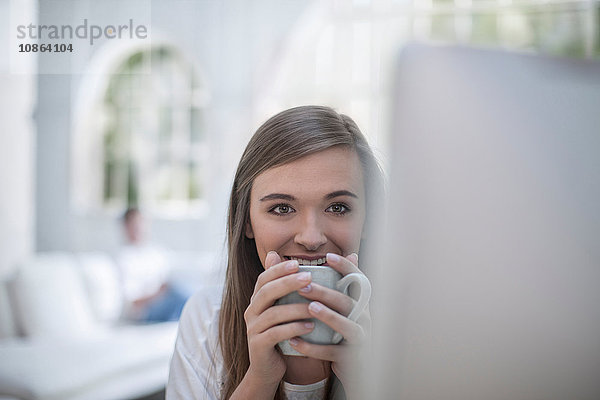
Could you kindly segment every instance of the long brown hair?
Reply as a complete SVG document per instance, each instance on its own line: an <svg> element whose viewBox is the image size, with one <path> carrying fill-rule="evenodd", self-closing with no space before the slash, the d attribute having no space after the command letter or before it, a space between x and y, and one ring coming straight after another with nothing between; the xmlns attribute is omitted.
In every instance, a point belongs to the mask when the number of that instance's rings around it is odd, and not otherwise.
<svg viewBox="0 0 600 400"><path fill-rule="evenodd" d="M242 156L236 172L230 198L227 227L228 249L228 262L219 323L219 341L223 355L225 378L222 394L223 399L229 398L243 378L249 367L249 357L244 313L249 304L258 275L264 270L258 255L254 240L245 237L245 227L249 219L250 195L254 179L263 172L269 169L335 146L346 146L356 151L362 164L365 185L367 214L365 225L367 232L374 221L370 212L383 197L382 173L370 147L354 121L349 117L324 106L301 106L282 111L265 122L256 132L250 140Z"/></svg>

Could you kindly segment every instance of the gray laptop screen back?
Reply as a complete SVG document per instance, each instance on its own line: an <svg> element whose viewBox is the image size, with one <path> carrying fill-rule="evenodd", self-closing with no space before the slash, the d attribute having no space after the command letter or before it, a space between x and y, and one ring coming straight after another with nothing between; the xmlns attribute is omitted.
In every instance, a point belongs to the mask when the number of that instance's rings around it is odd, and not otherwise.
<svg viewBox="0 0 600 400"><path fill-rule="evenodd" d="M427 399L600 399L600 64L596 63L473 49L411 45L402 51L397 68L390 181L389 229L380 242L382 255L374 285L373 313L377 359L369 372L375 398Z"/></svg>

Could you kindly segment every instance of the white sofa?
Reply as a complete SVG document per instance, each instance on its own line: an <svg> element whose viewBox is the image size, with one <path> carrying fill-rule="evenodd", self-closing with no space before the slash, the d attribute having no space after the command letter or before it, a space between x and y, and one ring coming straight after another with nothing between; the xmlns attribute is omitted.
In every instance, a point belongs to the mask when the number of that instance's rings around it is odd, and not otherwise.
<svg viewBox="0 0 600 400"><path fill-rule="evenodd" d="M168 376L168 368L176 335L177 323L173 322L148 325L127 324L120 320L122 300L116 267L111 257L101 253L69 254L63 253L39 254L18 268L17 273L3 279L0 285L0 399L49 400L92 400L133 399L149 395L163 389ZM213 254L171 254L174 274L173 280L185 283L190 291L204 290L215 296L220 296L220 270Z"/></svg>

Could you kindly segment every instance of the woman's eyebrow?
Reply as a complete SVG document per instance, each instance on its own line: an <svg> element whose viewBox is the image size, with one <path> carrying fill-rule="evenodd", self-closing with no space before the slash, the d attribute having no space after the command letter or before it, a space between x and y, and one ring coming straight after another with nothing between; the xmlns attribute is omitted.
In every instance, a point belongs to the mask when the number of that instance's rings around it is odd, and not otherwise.
<svg viewBox="0 0 600 400"><path fill-rule="evenodd" d="M288 194L277 193L273 193L265 196L260 199L261 203L262 201L275 200L282 200L293 201L297 199L295 197Z"/></svg>
<svg viewBox="0 0 600 400"><path fill-rule="evenodd" d="M260 198L260 202L274 200L279 200L294 201L297 199L293 196L288 194L278 193L272 193ZM346 190L340 190L329 193L325 197L325 199L332 199L336 197L343 196L347 196L357 198L359 197L356 194L350 191Z"/></svg>
<svg viewBox="0 0 600 400"><path fill-rule="evenodd" d="M347 190L341 190L333 192L325 196L326 199L331 199L340 196L348 196L356 198L358 198L358 196L354 193Z"/></svg>

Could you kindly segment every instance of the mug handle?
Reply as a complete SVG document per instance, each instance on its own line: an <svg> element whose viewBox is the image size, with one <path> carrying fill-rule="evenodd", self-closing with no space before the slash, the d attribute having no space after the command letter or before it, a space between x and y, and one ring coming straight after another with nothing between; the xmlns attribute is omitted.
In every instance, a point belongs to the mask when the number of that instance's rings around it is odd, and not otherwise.
<svg viewBox="0 0 600 400"><path fill-rule="evenodd" d="M371 295L371 284L367 277L361 273L350 273L342 278L336 285L336 289L346 295L348 287L353 283L358 283L360 287L360 292L359 297L355 305L349 314L347 318L353 321L356 321L367 305ZM338 344L344 338L339 332L335 332L332 340L334 344Z"/></svg>

